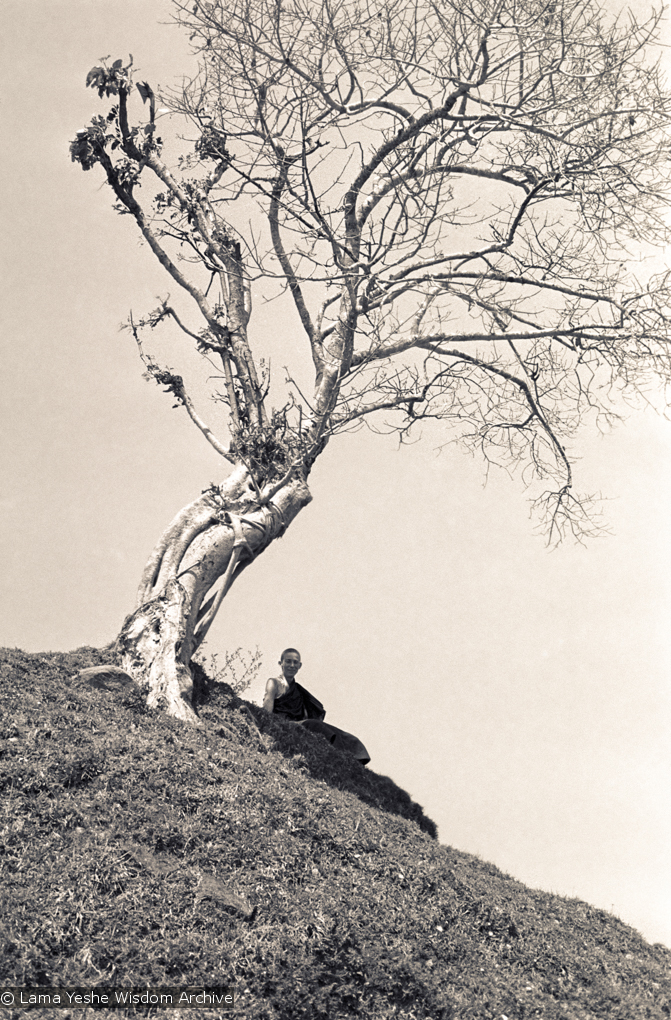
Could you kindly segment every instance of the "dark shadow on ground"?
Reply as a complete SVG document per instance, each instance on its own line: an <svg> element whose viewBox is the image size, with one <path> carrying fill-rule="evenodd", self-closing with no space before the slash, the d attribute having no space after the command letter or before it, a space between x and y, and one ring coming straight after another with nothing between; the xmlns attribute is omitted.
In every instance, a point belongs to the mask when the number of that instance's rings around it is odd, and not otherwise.
<svg viewBox="0 0 671 1020"><path fill-rule="evenodd" d="M209 682L206 677L197 676L201 714L207 718L224 710L238 712L242 710L252 716L268 747L280 753L295 766L305 770L313 777L338 790L350 792L369 805L412 821L433 838L437 838L437 828L434 822L424 814L422 807L388 777L379 775L348 754L337 749L321 736L310 732L300 725L271 714L259 707L236 697L228 685Z"/></svg>
<svg viewBox="0 0 671 1020"><path fill-rule="evenodd" d="M300 725L270 714L256 706L248 705L262 733L269 735L273 741L273 748L289 759L301 756L310 775L337 789L351 792L364 802L372 806L415 822L421 830L433 837L437 838L437 828L434 822L424 814L422 807L411 799L409 795L389 778L376 773L368 766L364 766L350 755L336 749L322 736L309 732Z"/></svg>
<svg viewBox="0 0 671 1020"><path fill-rule="evenodd" d="M300 725L269 713L237 696L228 684L213 681L196 665L194 672L197 709L202 721L222 737L237 735L236 739L250 740L252 745L262 743L267 751L277 751L290 765L335 789L353 794L366 804L411 821L431 837L437 838L437 827L418 804L389 778L378 774L348 754L332 746L323 736L310 732ZM4 670L11 669L17 680L23 673L28 690L37 681L44 701L60 703L67 713L71 694L97 699L102 695L109 705L131 710L138 715L160 716L161 712L147 710L144 693L117 668L120 662L113 646L103 648L84 647L68 653L26 653L20 650L3 649L0 658ZM91 667L104 667L101 672Z"/></svg>

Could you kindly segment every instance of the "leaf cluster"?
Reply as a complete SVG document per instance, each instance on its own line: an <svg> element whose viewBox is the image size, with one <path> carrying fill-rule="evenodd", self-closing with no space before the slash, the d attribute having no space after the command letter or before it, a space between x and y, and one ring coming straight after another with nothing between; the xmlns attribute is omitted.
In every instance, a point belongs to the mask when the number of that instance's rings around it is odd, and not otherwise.
<svg viewBox="0 0 671 1020"><path fill-rule="evenodd" d="M162 368L155 363L150 357L146 356L144 357L145 370L144 377L148 380L153 380L160 386L164 387L164 392L170 393L176 398L177 402L174 407L184 404L185 398L184 384L181 376L174 373L169 368Z"/></svg>
<svg viewBox="0 0 671 1020"><path fill-rule="evenodd" d="M112 163L101 158L107 147L113 152L121 147L129 158L119 162L114 169L113 176L122 189L138 183L142 168L131 156L139 143L139 152L146 156L151 150L160 151L162 139L154 137L155 125L153 116L148 123L131 127L121 122L120 117L125 116L125 105L132 86L132 54L129 62L125 67L119 58L109 68L105 62L92 68L86 77L86 86L97 89L99 98L119 97L120 102L112 106L106 116L94 116L87 127L78 131L70 146L71 161L80 163L84 170L89 170L97 163L103 161L109 178ZM144 102L149 98L153 99L153 94L147 83L137 83L137 88Z"/></svg>
<svg viewBox="0 0 671 1020"><path fill-rule="evenodd" d="M235 431L231 443L231 452L246 464L257 481L261 485L285 475L293 463L302 461L303 445L299 435L289 426L286 411L274 411L267 424L259 427L247 426Z"/></svg>
<svg viewBox="0 0 671 1020"><path fill-rule="evenodd" d="M71 160L80 164L85 171L89 170L100 160L100 153L110 141L113 145L118 145L118 140L114 134L106 133L108 119L98 116L92 119L91 123L88 127L77 132L75 139L70 144L70 150Z"/></svg>
<svg viewBox="0 0 671 1020"><path fill-rule="evenodd" d="M218 129L212 124L208 124L204 126L201 134L197 139L194 147L199 159L204 161L211 160L219 163L223 162L226 163L230 162L232 158L231 154L226 147L226 134Z"/></svg>
<svg viewBox="0 0 671 1020"><path fill-rule="evenodd" d="M107 58L103 58L101 65L94 66L87 74L86 87L90 87L98 90L99 98L114 96L118 95L121 90L128 90L130 86L133 59L131 54L129 63L124 66L123 61L119 59L115 60L109 68L106 62Z"/></svg>

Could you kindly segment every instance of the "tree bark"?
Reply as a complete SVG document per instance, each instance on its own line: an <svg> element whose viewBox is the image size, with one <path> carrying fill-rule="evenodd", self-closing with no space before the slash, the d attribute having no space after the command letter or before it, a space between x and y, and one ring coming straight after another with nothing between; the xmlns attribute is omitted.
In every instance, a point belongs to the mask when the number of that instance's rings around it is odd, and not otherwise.
<svg viewBox="0 0 671 1020"><path fill-rule="evenodd" d="M144 570L139 589L137 608L125 620L118 638L123 667L147 693L147 703L187 722L197 722L193 704L193 679L189 663L212 623L221 604L236 577L276 538L282 534L300 511L312 498L304 478L293 476L265 503L261 500L245 465L237 465L222 486L208 490L177 514L157 544Z"/></svg>

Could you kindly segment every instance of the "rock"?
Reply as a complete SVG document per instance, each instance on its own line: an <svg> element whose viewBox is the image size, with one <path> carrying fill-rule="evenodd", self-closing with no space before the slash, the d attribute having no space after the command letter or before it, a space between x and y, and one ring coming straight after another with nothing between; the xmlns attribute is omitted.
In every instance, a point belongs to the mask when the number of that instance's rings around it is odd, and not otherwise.
<svg viewBox="0 0 671 1020"><path fill-rule="evenodd" d="M117 691L126 688L136 686L131 676L119 667L111 665L103 665L82 669L77 675L83 682L96 689L106 691Z"/></svg>
<svg viewBox="0 0 671 1020"><path fill-rule="evenodd" d="M197 906L202 900L209 900L217 903L239 914L246 920L253 920L256 913L256 907L252 907L246 899L238 894L230 887L212 875L203 874L198 888L195 901Z"/></svg>

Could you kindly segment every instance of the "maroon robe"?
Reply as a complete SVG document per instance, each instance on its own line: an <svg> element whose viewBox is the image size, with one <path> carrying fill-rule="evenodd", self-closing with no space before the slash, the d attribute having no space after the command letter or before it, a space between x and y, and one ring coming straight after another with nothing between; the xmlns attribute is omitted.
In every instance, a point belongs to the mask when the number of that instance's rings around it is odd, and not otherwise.
<svg viewBox="0 0 671 1020"><path fill-rule="evenodd" d="M335 747L350 754L364 765L370 761L370 757L365 747L355 736L324 722L325 712L322 704L306 689L294 681L287 692L274 700L273 713L279 714L293 721L301 723L312 732L319 734Z"/></svg>
<svg viewBox="0 0 671 1020"><path fill-rule="evenodd" d="M305 719L312 719L323 720L326 713L322 704L302 686L294 681L285 694L275 698L272 712L285 716L293 721L301 721Z"/></svg>

